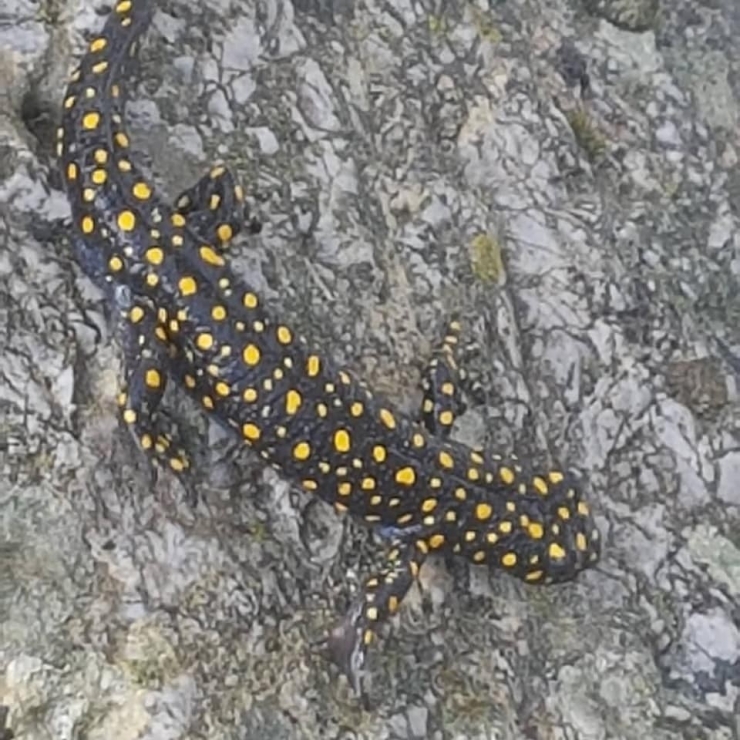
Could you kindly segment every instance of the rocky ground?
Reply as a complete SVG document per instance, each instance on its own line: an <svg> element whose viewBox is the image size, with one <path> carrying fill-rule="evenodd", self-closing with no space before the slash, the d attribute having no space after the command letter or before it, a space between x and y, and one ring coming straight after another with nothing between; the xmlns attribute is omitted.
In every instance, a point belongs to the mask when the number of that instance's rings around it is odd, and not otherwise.
<svg viewBox="0 0 740 740"><path fill-rule="evenodd" d="M731 740L740 738L740 168L740 6L729 0L567 0L293 0L161 1L142 50L141 81L127 110L139 159L173 197L216 159L228 160L245 184L262 231L236 241L233 260L283 316L410 411L416 408L422 362L452 311L462 314L470 344L471 395L455 436L576 468L584 478L605 539L603 561L575 584L536 591L497 573L454 562L433 561L371 658L373 711L364 711L315 644L344 609L381 548L374 536L290 487L236 447L175 392L169 400L198 456L200 505L191 511L176 480L152 474L116 423L114 397L120 363L99 294L75 266L56 220L69 215L51 153L64 81L87 35L101 26L100 2L7 0L0 14L0 235L0 700L16 738L110 740L204 738L419 738Z"/></svg>

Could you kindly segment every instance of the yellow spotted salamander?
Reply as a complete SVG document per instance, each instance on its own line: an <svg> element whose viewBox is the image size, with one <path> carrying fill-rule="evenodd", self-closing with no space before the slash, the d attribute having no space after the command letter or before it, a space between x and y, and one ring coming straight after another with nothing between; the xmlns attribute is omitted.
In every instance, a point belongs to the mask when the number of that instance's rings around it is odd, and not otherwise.
<svg viewBox="0 0 740 740"><path fill-rule="evenodd" d="M154 191L130 157L129 139L124 130L124 85L140 37L150 23L154 4L144 0L119 0L70 78L56 148L73 217L73 250L84 271L101 287L114 308L125 359L124 381L119 397L120 415L146 453L159 464L185 477L192 462L157 411L168 377L184 387L204 409L286 477L335 507L377 527L390 542L385 567L365 581L361 595L327 640L332 655L358 691L366 652L379 624L395 613L429 552L448 551L508 572L532 585L568 581L600 558L600 535L572 474L557 470L526 474L514 459L494 458L450 440L449 433L459 408L457 352L459 324L453 321L425 376L421 422L406 417L352 375L312 349L285 324L273 317L253 289L230 269L223 248L242 227L244 193L224 166L217 166L170 205Z"/></svg>

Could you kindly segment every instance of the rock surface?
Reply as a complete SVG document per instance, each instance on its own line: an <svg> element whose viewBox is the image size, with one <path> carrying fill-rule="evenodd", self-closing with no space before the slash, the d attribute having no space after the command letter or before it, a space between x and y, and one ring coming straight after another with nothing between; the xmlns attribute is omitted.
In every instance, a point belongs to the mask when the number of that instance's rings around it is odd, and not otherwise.
<svg viewBox="0 0 740 740"><path fill-rule="evenodd" d="M235 265L299 329L411 411L423 360L451 311L459 311L475 347L469 365L477 390L454 432L459 439L575 467L586 479L605 539L603 562L573 585L535 591L492 571L433 561L370 660L374 711L365 713L315 645L343 609L381 547L373 536L295 491L224 437L175 392L169 400L198 456L201 502L193 512L175 480L151 474L115 421L114 396L120 363L99 295L74 264L56 220L69 215L51 157L64 80L87 34L101 26L97 2L7 0L0 25L0 86L5 92L0 121L0 325L4 326L0 381L0 702L17 739L174 740L189 738L483 738L717 740L737 738L740 709L740 228L740 53L740 14L733 0L657 2L632 0L434 3L409 0L267 0L256 2L162 0L143 46L139 83L127 112L139 159L172 196L219 158L235 167L264 226L258 236L240 238L233 248Z"/></svg>

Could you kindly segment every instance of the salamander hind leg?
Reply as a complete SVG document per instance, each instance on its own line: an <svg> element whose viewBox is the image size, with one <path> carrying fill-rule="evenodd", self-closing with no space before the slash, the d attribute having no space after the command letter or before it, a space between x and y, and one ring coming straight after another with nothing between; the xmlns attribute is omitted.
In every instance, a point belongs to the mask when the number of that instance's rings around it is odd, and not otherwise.
<svg viewBox="0 0 740 740"><path fill-rule="evenodd" d="M441 437L448 437L456 417L464 413L465 407L459 386L464 374L459 365L459 342L461 327L457 320L452 320L448 325L445 337L434 353L422 378L423 399L422 406L422 421L429 432Z"/></svg>
<svg viewBox="0 0 740 740"><path fill-rule="evenodd" d="M362 675L368 647L375 640L378 627L397 611L408 590L417 578L428 549L424 539L415 541L395 543L387 553L385 568L365 581L362 592L339 624L334 628L326 641L330 656L348 678L354 690L367 702L367 697L363 689Z"/></svg>
<svg viewBox="0 0 740 740"><path fill-rule="evenodd" d="M149 303L133 298L127 289L120 288L116 290L116 303L119 310L119 331L124 352L125 364L124 380L118 396L119 414L126 426L130 428L139 447L158 465L172 471L182 478L192 500L193 494L185 479L191 470L191 460L184 448L177 443L175 433L165 419L157 411L165 390L167 377L167 368L171 360L169 343L156 311Z"/></svg>
<svg viewBox="0 0 740 740"><path fill-rule="evenodd" d="M226 248L231 240L241 231L248 216L243 190L227 167L218 163L194 185L180 194L175 200L175 208L179 214L186 217L189 224L202 238L217 248L222 249Z"/></svg>

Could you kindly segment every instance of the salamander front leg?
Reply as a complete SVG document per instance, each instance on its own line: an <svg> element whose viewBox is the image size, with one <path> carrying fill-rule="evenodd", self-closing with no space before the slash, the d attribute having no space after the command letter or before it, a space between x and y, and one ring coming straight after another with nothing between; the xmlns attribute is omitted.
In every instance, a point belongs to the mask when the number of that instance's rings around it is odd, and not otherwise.
<svg viewBox="0 0 740 740"><path fill-rule="evenodd" d="M117 290L116 301L119 308L120 332L125 358L125 379L118 395L118 406L121 419L131 430L139 447L157 464L184 477L191 469L191 460L184 448L177 444L175 435L167 422L157 411L165 390L167 377L166 370L171 359L169 342L154 309L146 303L131 298L126 288ZM191 500L193 495L187 483L183 480Z"/></svg>
<svg viewBox="0 0 740 740"><path fill-rule="evenodd" d="M417 577L428 550L425 540L395 542L386 555L387 566L381 572L367 579L362 592L339 624L331 632L326 642L332 659L348 678L354 690L367 702L362 683L362 673L365 662L367 647L375 640L377 627L396 612L409 589Z"/></svg>
<svg viewBox="0 0 740 740"><path fill-rule="evenodd" d="M216 165L194 185L180 194L175 201L175 207L178 213L186 217L189 225L206 241L221 250L226 248L231 239L241 231L248 216L242 187L238 185L231 171L223 165Z"/></svg>
<svg viewBox="0 0 740 740"><path fill-rule="evenodd" d="M447 437L451 431L455 418L466 411L459 386L460 380L465 376L459 365L459 338L461 327L457 320L453 320L448 325L445 337L434 353L422 378L423 401L422 406L422 422L430 433L440 437Z"/></svg>

